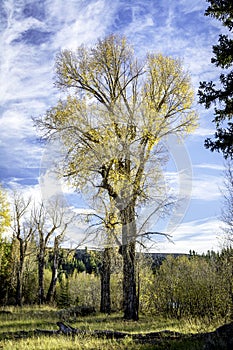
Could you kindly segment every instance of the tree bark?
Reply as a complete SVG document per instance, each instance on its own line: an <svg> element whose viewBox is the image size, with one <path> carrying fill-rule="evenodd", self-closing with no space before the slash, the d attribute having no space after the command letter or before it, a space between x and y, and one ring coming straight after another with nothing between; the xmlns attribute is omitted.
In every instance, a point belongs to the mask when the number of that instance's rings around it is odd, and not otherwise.
<svg viewBox="0 0 233 350"><path fill-rule="evenodd" d="M44 283L44 275L45 259L44 254L43 252L39 252L38 259L38 283L39 287L38 292L38 301L39 305L43 304L45 300Z"/></svg>
<svg viewBox="0 0 233 350"><path fill-rule="evenodd" d="M101 277L101 299L100 312L109 314L111 311L111 297L110 286L111 266L111 258L112 248L108 247L106 247L103 252L103 257L101 271L100 275Z"/></svg>
<svg viewBox="0 0 233 350"><path fill-rule="evenodd" d="M54 244L53 258L52 267L52 275L49 288L47 294L46 298L46 302L48 303L52 302L54 297L58 275L59 254L59 244L58 239L59 238L55 237Z"/></svg>
<svg viewBox="0 0 233 350"><path fill-rule="evenodd" d="M20 271L18 269L17 273L17 277L16 292L16 305L18 306L22 306L22 275Z"/></svg>
<svg viewBox="0 0 233 350"><path fill-rule="evenodd" d="M17 272L17 276L16 295L16 305L18 306L22 306L22 298L23 280L23 274L25 255L25 251L27 246L26 242L23 242L23 239L19 237L17 237L17 238L19 242L19 247L20 253L19 264ZM25 248L24 246L25 243Z"/></svg>
<svg viewBox="0 0 233 350"><path fill-rule="evenodd" d="M123 259L123 299L124 319L138 321L138 300L136 284L136 274L135 259L136 237L136 226L134 204L130 204L121 211L122 223L122 247L121 251Z"/></svg>

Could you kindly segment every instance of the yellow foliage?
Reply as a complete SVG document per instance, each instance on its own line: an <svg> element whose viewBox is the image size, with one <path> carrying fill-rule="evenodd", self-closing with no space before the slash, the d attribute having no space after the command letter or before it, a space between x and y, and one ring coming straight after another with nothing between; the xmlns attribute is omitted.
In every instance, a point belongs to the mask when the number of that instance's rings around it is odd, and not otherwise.
<svg viewBox="0 0 233 350"><path fill-rule="evenodd" d="M5 230L6 228L10 226L11 216L10 218L10 213L9 204L7 200L7 196L6 193L2 187L0 185L0 237L1 239L1 235Z"/></svg>
<svg viewBox="0 0 233 350"><path fill-rule="evenodd" d="M57 74L57 86L69 92L64 101L60 101L55 107L50 110L42 121L42 126L52 136L59 137L64 145L65 156L62 171L77 189L86 192L91 188L93 197L100 195L109 201L110 196L119 202L132 200L135 204L146 199L146 195L150 196L150 189L157 193L161 193L160 172L160 161L159 146L162 139L170 134L184 136L193 131L197 125L197 116L193 108L194 95L189 75L183 68L180 60L165 56L161 54L148 54L142 65L138 63L130 46L125 38L112 35L100 41L92 48L79 47L76 52L65 50L58 55L56 64Z"/></svg>

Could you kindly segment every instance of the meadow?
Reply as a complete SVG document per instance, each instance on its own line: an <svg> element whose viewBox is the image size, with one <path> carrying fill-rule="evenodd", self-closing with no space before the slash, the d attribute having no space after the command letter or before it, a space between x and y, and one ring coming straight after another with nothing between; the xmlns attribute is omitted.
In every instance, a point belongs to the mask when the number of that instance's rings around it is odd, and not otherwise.
<svg viewBox="0 0 233 350"><path fill-rule="evenodd" d="M131 321L124 321L121 314L117 313L109 315L98 314L81 317L76 317L72 315L55 308L34 306L32 307L9 307L0 311L0 349L9 350L65 350L100 349L108 350L112 349L133 350L143 349L147 350L156 349L186 349L194 350L203 349L203 339L198 335L213 331L222 324L217 321L210 324L207 320L175 319L144 315L141 316L139 321L135 322ZM108 330L113 331L126 332L132 334L122 339L114 339L98 338L90 333L95 330L103 331ZM59 334L51 331L58 331L57 321L65 322L75 328L80 330L80 334L67 335ZM145 339L142 341L134 340L134 334L143 333L158 332L158 336L155 340ZM46 335L44 331L49 331ZM85 334L81 332L85 330Z"/></svg>

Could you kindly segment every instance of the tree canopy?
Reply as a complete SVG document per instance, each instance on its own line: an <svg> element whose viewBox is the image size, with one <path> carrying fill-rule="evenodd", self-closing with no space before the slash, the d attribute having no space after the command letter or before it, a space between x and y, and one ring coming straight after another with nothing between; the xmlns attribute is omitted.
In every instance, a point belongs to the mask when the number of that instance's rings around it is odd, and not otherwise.
<svg viewBox="0 0 233 350"><path fill-rule="evenodd" d="M205 147L209 148L212 151L222 151L224 158L233 157L233 125L232 121L233 111L233 72L232 68L233 62L233 41L232 37L233 21L233 4L231 0L207 0L210 4L205 13L206 16L210 16L222 22L223 26L229 30L228 35L222 33L219 37L218 44L213 46L213 51L214 57L210 60L215 66L220 68L224 71L220 74L218 83L204 81L200 83L199 92L199 102L204 105L207 110L212 106L214 106L214 116L213 121L216 126L215 139L206 138L205 143Z"/></svg>

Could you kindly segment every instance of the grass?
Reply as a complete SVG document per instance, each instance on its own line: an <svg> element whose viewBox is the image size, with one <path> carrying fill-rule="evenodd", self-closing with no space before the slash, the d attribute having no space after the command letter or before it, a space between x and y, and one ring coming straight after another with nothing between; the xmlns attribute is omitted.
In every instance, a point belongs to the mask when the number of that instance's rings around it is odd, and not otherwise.
<svg viewBox="0 0 233 350"><path fill-rule="evenodd" d="M137 350L142 349L146 350L157 349L188 349L193 350L200 349L201 345L195 342L185 339L181 341L168 341L164 337L162 345L148 344L139 344L134 342L130 336L119 341L115 340L98 339L90 336L77 335L73 337L69 336L56 335L44 336L33 333L34 329L58 330L56 322L64 318L58 313L56 309L45 307L34 307L13 308L7 309L12 313L0 313L0 349L9 350L32 350L36 349L41 350L76 350L80 349L95 350L101 349L108 350L113 349L126 350ZM142 315L138 322L123 321L122 316L118 314L107 316L100 314L99 315L75 318L69 317L65 318L65 321L74 327L84 330L107 330L123 331L131 333L144 333L168 330L179 332L186 334L213 331L219 324L219 322L211 325L206 322L198 320L193 321L187 320L176 320ZM22 331L30 332L23 337Z"/></svg>
<svg viewBox="0 0 233 350"><path fill-rule="evenodd" d="M115 340L103 340L84 337L86 338L76 337L70 340L66 337L62 336L58 338L50 338L44 337L28 339L22 339L18 341L7 341L2 344L2 349L7 350L32 350L36 349L45 350L81 350L85 349L92 350L100 350L120 349L124 350L127 349L131 350L146 349L151 349L142 345L137 345L129 339L125 339L120 342Z"/></svg>

